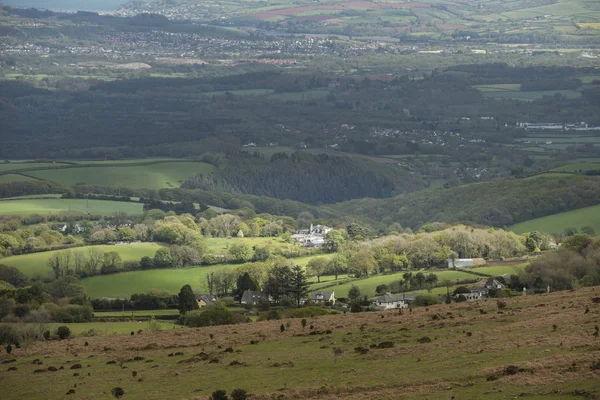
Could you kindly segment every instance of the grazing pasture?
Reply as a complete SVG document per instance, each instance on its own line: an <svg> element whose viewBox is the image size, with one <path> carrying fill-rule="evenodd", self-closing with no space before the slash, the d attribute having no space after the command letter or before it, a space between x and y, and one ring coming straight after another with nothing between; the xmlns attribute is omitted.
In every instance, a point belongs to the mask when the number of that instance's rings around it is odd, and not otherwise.
<svg viewBox="0 0 600 400"><path fill-rule="evenodd" d="M0 263L6 265L15 267L29 277L47 277L52 276L52 270L47 263L48 259L56 252L62 250L51 251L13 256L0 259ZM82 252L86 254L93 249L103 252L110 252L114 251L118 253L123 261L134 260L139 260L145 256L153 257L156 251L162 246L155 243L136 243L134 244L82 246L70 249L73 252Z"/></svg>
<svg viewBox="0 0 600 400"><path fill-rule="evenodd" d="M524 232L539 231L557 234L562 234L566 228L575 228L580 229L585 226L590 226L598 233L600 233L600 205L588 207L551 215L522 222L511 226L510 229L519 234Z"/></svg>
<svg viewBox="0 0 600 400"><path fill-rule="evenodd" d="M0 201L0 214L15 215L21 215L40 214L45 215L69 212L76 213L83 213L97 215L109 215L119 211L131 215L143 213L143 204L132 202L124 202L100 200L72 199L36 199L6 200Z"/></svg>
<svg viewBox="0 0 600 400"><path fill-rule="evenodd" d="M235 264L218 264L209 266L180 268L174 269L159 269L124 272L112 275L104 275L87 278L82 280L84 286L87 294L90 298L111 297L122 297L127 298L136 293L144 293L151 289L156 289L174 294L178 293L183 285L188 284L196 291L202 292L206 292L206 274L212 272L234 269L240 266Z"/></svg>
<svg viewBox="0 0 600 400"><path fill-rule="evenodd" d="M525 269L528 264L526 263L519 264L511 265L491 266L471 268L467 270L486 274L493 276L500 276L506 274L517 274Z"/></svg>
<svg viewBox="0 0 600 400"><path fill-rule="evenodd" d="M215 167L206 163L185 161L177 162L160 162L144 165L129 165L101 164L97 166L29 171L27 175L40 179L64 183L71 186L80 183L100 185L126 187L136 189L146 188L155 189L179 187L183 181L196 173L213 171Z"/></svg>
<svg viewBox="0 0 600 400"><path fill-rule="evenodd" d="M230 393L237 388L245 389L253 398L344 399L450 399L565 398L592 398L600 396L597 339L592 335L600 314L600 305L590 300L598 295L598 287L540 295L503 299L505 306L500 315L495 300L417 307L400 315L397 311L340 314L309 318L307 327L303 328L299 319L275 320L229 326L150 330L147 323L115 323L113 331L125 331L123 335L80 337L63 341L39 342L13 350L12 355L0 354L2 360L14 360L0 367L3 391L6 399L91 398L108 398L112 388L122 387L126 399L198 398L205 399L218 388ZM79 324L87 329L99 325Z"/></svg>
<svg viewBox="0 0 600 400"><path fill-rule="evenodd" d="M182 268L161 269L125 272L112 275L104 275L87 278L82 280L87 293L91 298L108 297L128 297L135 293L144 293L151 289L156 289L174 294L178 293L183 285L190 284L196 292L207 292L206 281L206 274L211 272L231 270L239 267L243 264L218 264L209 266L197 266ZM289 259L297 265L306 265L310 259L317 256L304 257Z"/></svg>
<svg viewBox="0 0 600 400"><path fill-rule="evenodd" d="M319 290L330 291L335 291L335 296L344 298L348 296L348 292L353 285L359 287L362 296L367 295L369 298L375 296L375 290L378 285L385 284L389 284L395 281L403 280L403 275L406 271L398 273L372 276L368 278L360 279L343 278L339 279L337 285L335 281L328 280L328 282L311 285L310 290L313 291ZM472 274L468 274L467 272L447 270L430 270L422 272L426 274L433 273L438 276L438 282L449 280L453 281L467 279L477 279L478 277ZM410 271L414 275L417 271Z"/></svg>

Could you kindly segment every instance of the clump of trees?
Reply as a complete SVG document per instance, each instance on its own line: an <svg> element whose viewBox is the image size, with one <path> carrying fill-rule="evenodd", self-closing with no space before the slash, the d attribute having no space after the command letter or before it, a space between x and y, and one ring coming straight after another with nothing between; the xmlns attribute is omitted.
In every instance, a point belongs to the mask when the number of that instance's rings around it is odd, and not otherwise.
<svg viewBox="0 0 600 400"><path fill-rule="evenodd" d="M591 286L600 285L600 239L586 234L576 234L564 239L558 251L543 254L526 267L524 273L511 276L510 286L515 290L520 290L524 287L544 292L549 286L551 290L566 290L584 286Z"/></svg>

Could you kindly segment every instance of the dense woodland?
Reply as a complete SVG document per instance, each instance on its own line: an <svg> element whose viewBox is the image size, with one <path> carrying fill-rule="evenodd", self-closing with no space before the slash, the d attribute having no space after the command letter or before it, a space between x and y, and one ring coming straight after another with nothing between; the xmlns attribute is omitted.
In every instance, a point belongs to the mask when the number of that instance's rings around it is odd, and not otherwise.
<svg viewBox="0 0 600 400"><path fill-rule="evenodd" d="M390 197L399 193L423 189L423 182L400 169L386 165L379 165L372 162L359 162L347 157L339 157L324 155L313 155L306 153L297 152L289 155L285 153L277 153L266 159L258 154L236 153L228 156L224 166L212 174L198 174L182 184L181 188L251 194L282 199L292 199L310 204L333 203L360 197L372 197L377 198Z"/></svg>
<svg viewBox="0 0 600 400"><path fill-rule="evenodd" d="M517 121L577 122L574 116L591 124L600 124L596 110L597 89L591 85L583 97L572 99L556 96L530 102L486 99L472 85L502 82L521 83L528 87L546 86L558 73L567 75L566 86L576 82L572 77L591 72L569 68L514 68L496 64L478 69L458 68L426 74L421 80L398 77L391 81L308 75L299 73L263 72L224 78L180 79L159 78L100 83L79 91L50 91L33 88L26 83L0 81L0 121L7 129L2 130L0 157L111 158L150 156L195 156L210 151L227 151L251 142L264 146L270 143L289 146L305 145L309 148L321 148L331 144L344 151L363 154L440 154L457 155L475 161L474 156L463 151L470 148L482 154L483 146L468 142L459 153L458 144L420 143L410 136L392 137L373 133L385 129L404 131L422 130L453 131L468 139L477 138L493 143L506 143L520 135L512 128ZM495 122L487 125L459 123L462 116L476 119L480 116L494 117ZM235 90L273 90L273 95L238 95ZM303 93L321 89L326 96L305 99ZM510 153L488 146L484 151L511 157ZM556 89L564 87L558 81ZM278 98L279 93L290 97Z"/></svg>

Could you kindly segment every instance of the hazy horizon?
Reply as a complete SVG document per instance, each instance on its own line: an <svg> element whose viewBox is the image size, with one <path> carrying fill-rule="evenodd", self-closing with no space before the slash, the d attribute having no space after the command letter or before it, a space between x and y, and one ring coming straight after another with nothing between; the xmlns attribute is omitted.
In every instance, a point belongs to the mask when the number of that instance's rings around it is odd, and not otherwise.
<svg viewBox="0 0 600 400"><path fill-rule="evenodd" d="M128 0L0 0L0 4L10 6L24 8L36 8L53 10L74 11L106 11L115 10L122 4L126 3Z"/></svg>

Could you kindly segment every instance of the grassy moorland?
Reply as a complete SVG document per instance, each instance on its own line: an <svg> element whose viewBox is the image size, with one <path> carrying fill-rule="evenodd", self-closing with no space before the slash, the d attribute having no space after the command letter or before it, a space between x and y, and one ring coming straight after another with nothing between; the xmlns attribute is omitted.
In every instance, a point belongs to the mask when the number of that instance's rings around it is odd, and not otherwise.
<svg viewBox="0 0 600 400"><path fill-rule="evenodd" d="M0 354L2 361L15 360L0 367L3 391L7 399L33 399L62 398L73 388L72 396L109 398L112 387L122 387L128 399L170 398L187 399L204 399L217 389L243 388L256 398L309 399L445 399L449 398L466 399L548 398L565 399L594 398L600 395L600 351L593 333L600 315L600 304L593 302L600 287L534 296L504 299L506 306L500 313L494 300L417 308L402 315L395 311L332 315L309 319L314 329L302 328L299 319L268 321L248 324L191 329L167 329L157 332L147 331L140 322L141 334L74 338L66 341L40 342L13 350L12 355ZM341 354L335 362L332 348L339 348ZM381 342L391 342L391 348L377 348ZM284 332L280 332L280 325L289 323ZM65 369L49 372L50 366ZM81 369L71 370L75 364L81 364ZM42 360L43 364L33 365L35 359ZM223 352L226 347L232 347L233 352Z"/></svg>
<svg viewBox="0 0 600 400"><path fill-rule="evenodd" d="M511 226L510 229L519 234L524 232L539 231L547 232L557 234L563 233L565 229L573 227L579 229L585 226L591 226L596 232L600 232L600 205L592 206L547 216L530 220Z"/></svg>
<svg viewBox="0 0 600 400"><path fill-rule="evenodd" d="M87 213L97 215L109 215L118 212L123 212L127 214L141 214L143 210L143 204L132 202L125 202L98 200L74 199L64 199L34 199L12 200L0 201L0 214L17 215L23 216L33 214L39 214L43 215L59 213L66 213L70 212L77 213Z"/></svg>
<svg viewBox="0 0 600 400"><path fill-rule="evenodd" d="M8 257L0 259L0 263L6 265L16 267L24 274L31 277L46 277L51 275L52 271L47 262L53 253L61 250L36 253ZM95 249L104 252L110 252L114 251L118 253L123 261L134 260L139 260L145 256L153 257L155 253L161 246L155 243L134 243L136 244L114 245L99 245L78 247L70 250L74 252L78 251L86 253L91 249Z"/></svg>

